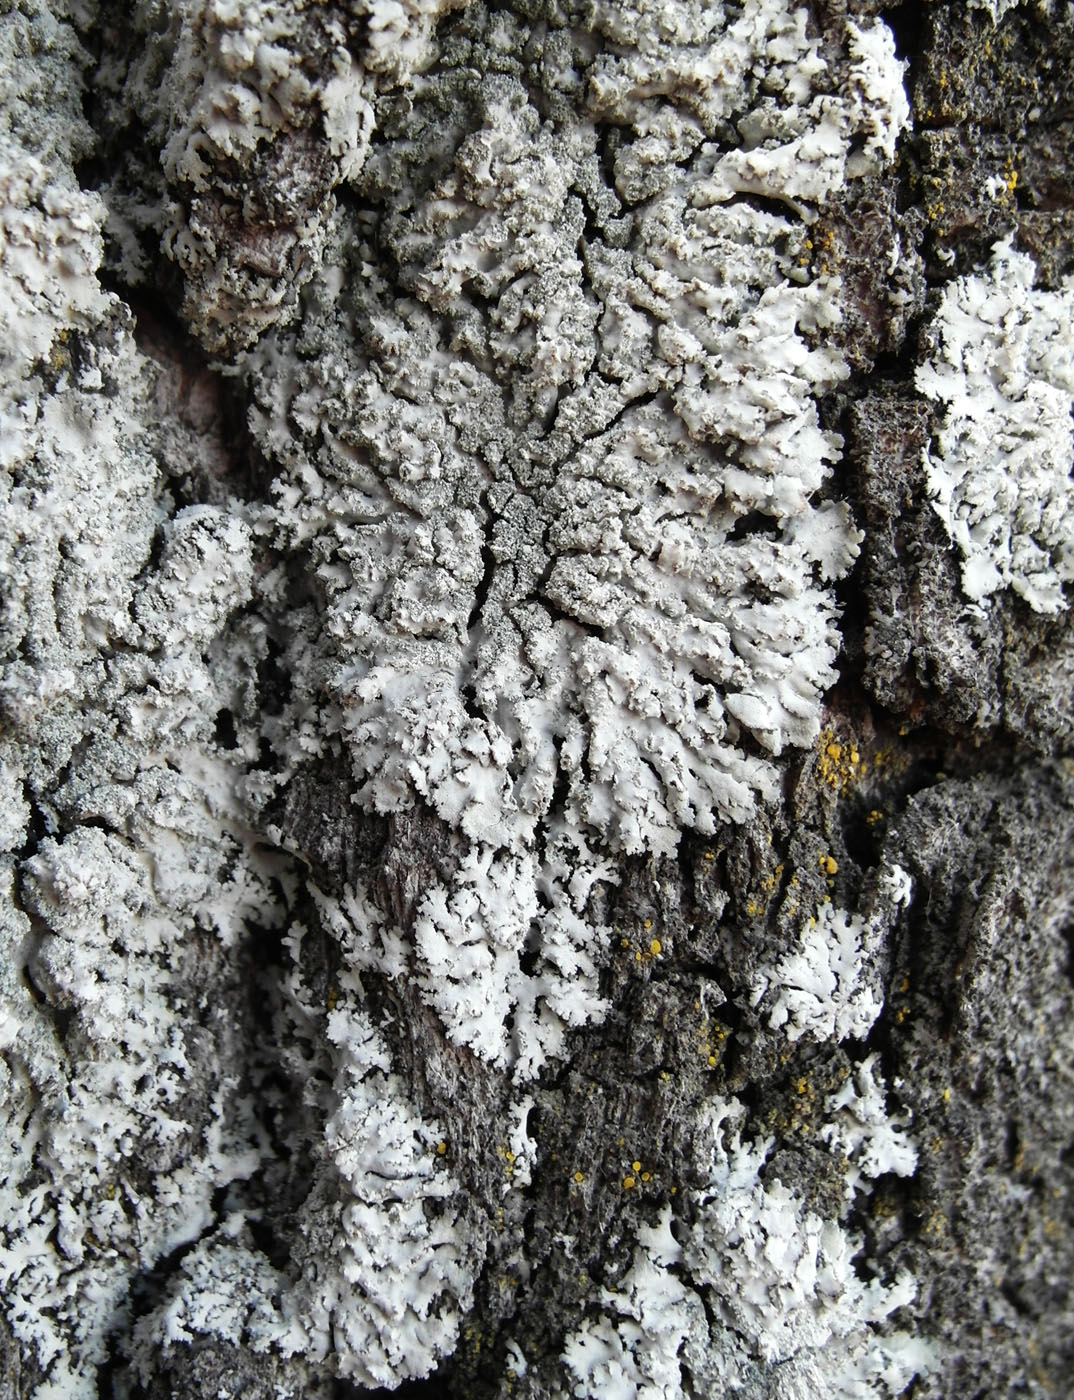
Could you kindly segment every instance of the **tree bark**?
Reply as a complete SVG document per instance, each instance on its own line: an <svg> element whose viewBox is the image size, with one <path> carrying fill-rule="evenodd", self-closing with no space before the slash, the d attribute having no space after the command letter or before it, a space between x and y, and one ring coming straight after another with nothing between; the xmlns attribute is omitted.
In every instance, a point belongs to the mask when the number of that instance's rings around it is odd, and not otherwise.
<svg viewBox="0 0 1074 1400"><path fill-rule="evenodd" d="M289 1397L917 1397L1063 1396L1074 1360L1074 885L1072 408L1074 404L1074 20L1061 5L673 0L400 0L10 1L0 7L1 638L0 1397Z"/></svg>

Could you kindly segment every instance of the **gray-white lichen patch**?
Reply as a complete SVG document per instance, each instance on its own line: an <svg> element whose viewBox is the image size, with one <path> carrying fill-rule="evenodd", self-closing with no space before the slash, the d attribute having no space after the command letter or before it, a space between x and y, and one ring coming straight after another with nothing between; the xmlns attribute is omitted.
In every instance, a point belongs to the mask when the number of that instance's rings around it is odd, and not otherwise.
<svg viewBox="0 0 1074 1400"><path fill-rule="evenodd" d="M292 699L268 732L288 769L342 742L362 805L384 813L425 803L462 838L463 862L449 889L428 892L414 933L419 975L454 1040L529 1076L558 1048L565 1030L599 1012L594 959L607 935L586 911L588 890L614 879L604 853L672 853L682 832L744 819L776 789L775 757L816 737L823 693L836 680L837 616L832 585L852 563L859 538L843 504L824 495L840 441L819 425L816 402L849 372L824 336L841 318L837 277L808 278L799 258L815 203L883 162L907 113L890 33L882 24L845 24L841 63L829 66L801 11L754 3L739 11L708 5L587 11L562 29L472 7L450 31L436 66L381 96L353 212L341 216L297 329L275 329L241 360L254 397L253 432L277 474L261 528L314 574L316 594L293 613L287 660Z"/></svg>
<svg viewBox="0 0 1074 1400"><path fill-rule="evenodd" d="M259 404L254 431L281 472L275 486L277 539L313 558L326 608L294 667L330 705L366 801L384 811L421 799L476 842L528 842L556 799L568 822L621 851L674 850L680 831L744 817L775 776L761 755L812 742L838 646L830 584L853 559L856 536L842 507L817 500L839 444L818 425L814 401L847 373L822 334L839 317L837 284L800 280L790 251L800 245L799 204L831 193L898 122L898 69L888 36L832 80L798 13L752 5L739 17L712 7L668 11L671 42L648 38L622 54L602 10L589 37L566 31L535 35L507 16L471 21L432 73L415 77L403 99L388 97L359 189L381 218L361 215L342 228L300 332L270 336L246 362ZM301 757L308 718L297 706L277 747ZM787 205L787 218L741 197L760 194ZM876 53L887 54L887 90L876 83ZM554 115L569 92L581 111ZM725 149L731 119L746 133ZM610 173L601 163L614 122Z"/></svg>
<svg viewBox="0 0 1074 1400"><path fill-rule="evenodd" d="M133 285L151 278L154 255L146 251L146 236L180 272L185 288L183 312L192 330L213 354L231 353L254 342L267 328L295 317L302 287L317 273L335 212L335 189L358 175L366 157L374 124L373 101L380 87L404 83L412 67L433 61L432 24L450 0L410 0L405 4L306 5L293 0L207 0L203 3L161 5L143 2L121 9L122 23L140 41L128 68L105 66L99 77L105 87L116 85L108 122L133 121L145 129L149 158L164 179L163 197L147 201L130 188L130 172L120 168L109 181L110 234L116 243L124 278Z"/></svg>
<svg viewBox="0 0 1074 1400"><path fill-rule="evenodd" d="M869 918L840 909L827 900L805 919L798 948L785 954L774 967L761 967L754 978L753 1005L763 1004L770 1028L784 1028L792 1043L806 1037L820 1041L842 1041L848 1037L864 1040L882 1010L881 976L875 956L894 911L910 903L913 883L900 866L894 866L881 881L877 907Z"/></svg>
<svg viewBox="0 0 1074 1400"><path fill-rule="evenodd" d="M277 1396L321 1394L335 1377L380 1387L427 1375L454 1350L506 1215L520 1240L534 1158L529 1081L607 1010L608 898L628 856L656 861L777 799L784 753L812 743L840 649L835 584L851 567L861 537L831 480L842 444L821 422L817 401L850 373L827 339L842 317L839 276L809 271L808 236L824 202L889 161L908 112L890 30L877 20L839 19L823 39L783 0L576 6L545 14L438 4L211 3L138 5L96 70L98 120L130 157L87 194L73 177L89 132L62 141L20 107L0 140L2 709L2 1113L17 1150L0 1173L0 1275L6 1324L32 1369L33 1400L91 1397L114 1340L144 1385L181 1349L242 1345L266 1364ZM632 1264L564 1340L561 1382L578 1394L687 1393L684 1366L720 1385L767 1384L771 1393L893 1394L926 1359L888 1319L914 1292L903 1274L861 1279L854 1233L764 1171L772 1143L743 1141L740 1102L719 1099L702 1116L711 1147L704 1176L638 1226ZM181 459L204 451L133 334L130 312L97 278L107 229L112 274L143 288L172 266L185 323L247 397L266 499L188 499ZM305 880L278 845L303 841L264 816L311 760L333 761L367 819L425 808L441 823L446 855L400 920L369 879ZM797 951L763 965L766 1025L790 1043L864 1037L880 1010L871 925L837 912L822 914ZM393 1022L414 1005L435 1016L456 1063L501 1083L503 1178L480 1196L443 1123L393 1061ZM845 1159L850 1203L861 1181L913 1170L915 1152L872 1058L826 1111L824 1149ZM43 90L80 92L73 26L27 4L51 40L29 45ZM250 950L256 939L279 948L269 976Z"/></svg>
<svg viewBox="0 0 1074 1400"><path fill-rule="evenodd" d="M563 1357L574 1384L562 1393L581 1397L612 1395L762 1394L789 1400L826 1395L870 1400L901 1395L914 1376L930 1369L935 1360L926 1342L882 1324L913 1297L916 1285L905 1270L893 1278L864 1280L855 1264L863 1245L835 1218L822 1219L777 1178L766 1182L762 1175L772 1141L743 1141L744 1106L733 1100L710 1104L705 1125L713 1153L707 1179L674 1209L667 1207L655 1226L639 1229L631 1267L616 1288L602 1293L602 1314L567 1337ZM913 1146L886 1114L884 1086L871 1057L827 1108L835 1117L820 1136L856 1162L850 1196L861 1181L887 1173L910 1176L917 1161ZM706 1315L726 1324L723 1333L707 1336Z"/></svg>
<svg viewBox="0 0 1074 1400"><path fill-rule="evenodd" d="M326 1183L311 1192L301 1233L328 1248L295 1261L285 1312L267 1260L231 1279L230 1300L215 1277L243 1263L239 1208L216 1233L218 1196L262 1171L267 1137L253 1110L240 987L249 929L266 933L285 918L286 861L257 843L243 798L250 732L223 743L214 731L219 713L238 714L264 648L264 624L239 616L253 594L252 536L239 501L177 507L156 460L147 409L155 368L134 346L128 315L95 281L104 209L96 199L57 181L23 151L7 148L0 266L5 364L3 514L0 535L6 594L0 766L4 782L2 1085L5 1132L15 1147L0 1172L4 1236L0 1248L5 1318L32 1374L36 1400L93 1397L112 1334L128 1324L133 1284L163 1258L201 1240L186 1270L194 1296L178 1294L133 1333L170 1346L201 1332L299 1356L297 1371L280 1373L280 1393L306 1394L306 1360L325 1361L333 1334L347 1345L340 1371L379 1383L426 1372L455 1339L459 1303L468 1297L470 1236L455 1230L450 1177L435 1167L434 1133L391 1087L385 1051L362 1018L328 1027L338 1100L321 1125ZM24 852L33 819L41 829Z"/></svg>
<svg viewBox="0 0 1074 1400"><path fill-rule="evenodd" d="M259 1152L236 1077L213 1067L233 1057L232 1028L213 1021L205 1002L233 981L237 936L246 919L272 919L267 867L245 858L235 792L240 769L212 743L212 718L230 699L245 658L241 644L227 660L209 654L228 616L250 597L250 536L238 515L203 506L175 512L157 468L142 414L152 371L133 344L128 313L96 281L104 206L6 137L0 158L0 309L3 367L0 551L4 581L0 754L4 882L3 912L2 1111L8 1145L0 1171L3 1229L0 1263L5 1315L40 1399L96 1395L95 1377L139 1272L198 1234L211 1218L213 1192L253 1171ZM163 539L158 562L151 558L159 527Z"/></svg>
<svg viewBox="0 0 1074 1400"><path fill-rule="evenodd" d="M365 1386L394 1388L408 1378L425 1375L453 1349L485 1248L481 1228L462 1226L459 1182L437 1151L438 1125L421 1119L392 1069L388 1047L362 1007L357 983L344 991L328 1019L328 1047L308 1047L309 1063L331 1070L335 1079L322 1103L328 1110L317 1154L318 1172L298 1213L291 1257L284 1268L272 1267L251 1238L243 1212L234 1210L217 1228L206 1230L157 1307L137 1323L133 1359L145 1382L150 1381L157 1351L211 1338L247 1345L257 1354L300 1361L298 1369L277 1371L278 1394L304 1396L304 1379L320 1368ZM284 1005L290 1034L302 1041L301 1021L318 1013L296 973ZM297 957L303 933L296 926L288 940Z"/></svg>
<svg viewBox="0 0 1074 1400"><path fill-rule="evenodd" d="M962 589L976 604L1009 587L1038 613L1054 614L1069 606L1063 589L1074 577L1074 538L1070 526L1074 507L1074 432L1071 417L1074 406L1074 281L1067 279L1058 291L1036 290L1033 258L1014 251L1009 240L996 246L989 271L960 278L945 287L934 328L935 352L914 376L918 390L943 409L934 446L925 454L925 468L936 511L962 556Z"/></svg>

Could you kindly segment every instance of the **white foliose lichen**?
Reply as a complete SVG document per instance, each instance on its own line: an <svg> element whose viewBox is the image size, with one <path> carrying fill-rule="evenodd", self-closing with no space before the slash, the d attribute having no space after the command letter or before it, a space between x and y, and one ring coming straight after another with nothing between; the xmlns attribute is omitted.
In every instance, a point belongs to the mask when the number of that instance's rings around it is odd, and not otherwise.
<svg viewBox="0 0 1074 1400"><path fill-rule="evenodd" d="M859 536L841 502L822 499L838 440L820 427L815 401L848 373L823 334L840 320L838 278L808 279L798 254L813 204L886 159L907 112L891 35L882 23L847 24L842 68L828 68L800 10L753 0L740 9L686 3L588 8L574 28L534 30L509 14L468 8L434 69L413 75L403 96L378 100L378 128L357 185L369 213L342 222L321 273L310 283L301 330L269 334L243 361L255 399L252 431L278 472L271 526L277 546L312 561L318 600L297 607L287 661L293 700L269 731L277 756L296 769L333 734L344 742L363 805L386 812L424 803L472 845L468 866L488 871L489 889L432 893L421 925L426 982L453 1037L500 1062L506 1052L504 1023L475 1028L470 998L439 977L448 952L508 989L517 1031L548 996L513 976L517 951L555 943L583 974L559 1013L570 1025L594 1012L588 986L601 932L572 897L569 920L532 908L565 838L590 851L672 853L683 831L746 818L776 782L773 755L812 742L839 645L833 584L854 559ZM519 878L504 904L508 865Z"/></svg>
<svg viewBox="0 0 1074 1400"><path fill-rule="evenodd" d="M214 1191L254 1171L258 1161L238 1083L205 1063L209 1045L227 1050L229 1031L208 1021L204 1000L233 975L230 956L245 920L272 920L267 871L245 848L236 792L241 766L212 743L212 717L231 702L242 658L210 655L223 622L250 597L250 534L239 518L209 507L177 512L168 524L158 566L150 558L169 505L140 414L152 376L115 298L98 286L102 204L5 139L0 154L0 343L4 387L0 413L0 564L6 587L0 634L0 758L5 862L0 923L5 974L0 992L1 1111L15 1149L0 1163L0 1280L6 1324L41 1381L36 1398L96 1396L96 1373L138 1273L206 1228Z"/></svg>
<svg viewBox="0 0 1074 1400"><path fill-rule="evenodd" d="M313 1364L371 1386L427 1374L452 1347L481 1261L482 1237L364 1006L360 969L414 978L456 1042L527 1078L561 1048L566 1028L598 1015L599 903L618 854L673 852L682 830L744 818L777 781L772 756L812 741L839 645L832 585L853 559L858 537L843 506L823 497L839 443L820 427L815 401L847 373L822 336L839 318L837 280L808 281L796 250L813 205L886 158L905 115L898 61L884 25L846 23L843 62L829 69L802 12L773 0L594 7L562 30L472 8L473 34L433 35L439 4L209 3L136 6L131 24L154 37L127 75L126 121L140 122L169 194L153 210L82 194L70 171L37 159L5 126L0 149L0 564L5 580L0 768L5 881L0 909L0 1114L16 1149L0 1167L0 1304L15 1341L42 1376L34 1400L88 1400L138 1279L176 1248L193 1244L164 1301L137 1329L135 1362L202 1336ZM237 1072L252 1053L221 1009L242 1006L246 931L280 923L287 870L247 825L258 736L240 715L267 647L265 622L244 613L257 580L266 608L283 603L283 571L257 578L254 547L265 540L312 560L312 585L290 617L291 704L266 729L288 770L342 742L365 807L386 812L425 801L457 837L458 869L427 888L407 937L357 888L320 904L344 960L323 1046L321 1007L296 970L286 1028L295 1082L308 1070L312 1176L291 1268L274 1270L220 1205L272 1155ZM215 352L262 341L242 364L257 395L253 432L278 472L272 507L259 513L230 500L178 508L155 458L148 400L155 370L134 344L129 317L96 280L106 216L132 283L148 271L138 239L148 226L184 273L186 319ZM676 1248L665 1220L641 1250L604 1342L648 1385L672 1386L677 1346L641 1356L656 1311L673 1341L701 1315L668 1273ZM76 104L75 45L68 25L53 49ZM765 1201L741 1184L734 1207L756 1236ZM512 1153L524 1162L524 1099L515 1099ZM777 1203L808 1244L812 1218L781 1198ZM339 215L331 192L349 182L353 207ZM831 1335L858 1336L833 1303ZM233 742L215 736L216 716L231 715ZM698 1272L718 1243L690 1245Z"/></svg>
<svg viewBox="0 0 1074 1400"><path fill-rule="evenodd" d="M823 1104L825 1119L814 1140L830 1150L844 1182L844 1206L838 1217L822 1217L766 1168L775 1140L744 1141L746 1108L736 1100L717 1100L705 1109L702 1131L712 1137L713 1157L708 1181L665 1211L659 1250L654 1232L641 1231L633 1268L618 1286L601 1294L601 1314L570 1335L562 1355L578 1397L609 1394L675 1400L685 1393L683 1374L723 1395L764 1393L782 1400L809 1400L818 1395L869 1400L899 1396L915 1374L933 1369L938 1361L929 1342L892 1326L891 1315L914 1299L917 1285L904 1269L888 1279L872 1260L867 1274L859 1267L863 1242L844 1226L845 1214L885 1173L909 1178L918 1163L907 1114L889 1113L887 1086L874 1053ZM828 1043L865 1036L883 1007L873 955L893 912L909 903L913 882L894 864L879 878L874 912L867 920L823 905L804 933L802 947L758 975L754 1005L770 999L769 1024L787 1027L792 1041L808 1035ZM702 1294L702 1317L716 1319L716 1329L696 1321Z"/></svg>
<svg viewBox="0 0 1074 1400"><path fill-rule="evenodd" d="M134 1326L134 1349L136 1361L140 1359L143 1384L152 1380L157 1346L168 1348L213 1337L236 1346L246 1345L259 1352L280 1341L284 1332L277 1303L286 1288L286 1278L270 1265L263 1254L242 1241L242 1216L235 1216L215 1232L207 1235L184 1257L176 1279L171 1283L166 1300Z"/></svg>
<svg viewBox="0 0 1074 1400"><path fill-rule="evenodd" d="M406 1379L427 1375L443 1355L452 1353L482 1257L480 1233L462 1227L459 1183L438 1156L439 1126L417 1115L400 1080L392 1072L388 1047L354 996L330 1013L328 1034L336 1050L335 1109L325 1126L324 1155L339 1183L333 1199L319 1200L313 1191L298 1226L299 1243L292 1267L298 1282L283 1296L282 1313L290 1326L280 1348L337 1365L339 1373L362 1386L394 1388Z"/></svg>
<svg viewBox="0 0 1074 1400"><path fill-rule="evenodd" d="M880 940L880 934L866 919L822 903L803 929L800 948L785 955L773 969L760 972L754 994L758 1001L772 987L776 988L767 1022L774 1029L787 1025L787 1036L792 1042L808 1035L822 1041L865 1037L884 1005L876 987L868 981L870 958Z"/></svg>
<svg viewBox="0 0 1074 1400"><path fill-rule="evenodd" d="M829 1097L826 1107L830 1120L819 1136L845 1157L851 1166L846 1179L849 1192L857 1190L863 1179L873 1180L889 1171L903 1178L912 1175L917 1163L917 1150L905 1132L909 1121L889 1118L886 1106L886 1085L878 1069L878 1055L872 1054L863 1061L839 1091Z"/></svg>
<svg viewBox="0 0 1074 1400"><path fill-rule="evenodd" d="M541 1064L561 1050L566 1029L603 1014L605 1003L599 994L597 968L587 947L593 933L584 916L588 888L603 872L584 861L576 846L565 853L575 861L563 861L559 880L549 850L542 871L529 853L506 856L476 845L464 855L450 887L434 883L420 903L413 934L421 984L428 1000L456 1038L493 1065L513 1064L519 1078L529 1078ZM521 963L539 929L539 960L535 972L524 976Z"/></svg>
<svg viewBox="0 0 1074 1400"><path fill-rule="evenodd" d="M793 1043L805 1036L824 1042L866 1037L883 1008L882 974L875 961L893 912L908 903L912 893L911 878L897 864L885 869L879 883L876 906L869 916L846 912L830 902L821 903L803 927L799 946L770 966L759 967L753 982L752 1005L768 1002L767 1024L774 1030L786 1026L786 1034Z"/></svg>
<svg viewBox="0 0 1074 1400"><path fill-rule="evenodd" d="M923 454L926 475L935 510L962 557L962 589L978 605L1009 587L1036 612L1052 616L1069 606L1064 587L1074 576L1074 482L1071 478L1074 449L1071 415L1074 404L1074 279L1067 278L1057 291L1035 290L1035 263L1006 241L996 244L988 272L956 278L944 289L935 324L935 352L915 373L916 388L942 410L934 445Z"/></svg>
<svg viewBox="0 0 1074 1400"><path fill-rule="evenodd" d="M134 345L129 315L98 283L103 205L6 136L0 138L0 565L4 583L0 667L0 1122L11 1148L0 1161L0 1307L35 1400L92 1400L115 1333L125 1332L136 1282L176 1250L195 1244L165 1305L136 1329L133 1361L152 1367L157 1353L198 1334L298 1358L280 1393L304 1394L304 1358L381 1382L428 1370L453 1337L470 1284L451 1201L456 1184L438 1169L425 1127L385 1070L384 1046L368 1050L370 1027L333 1028L339 1048L337 1101L323 1109L321 1170L307 1214L322 1250L281 1276L236 1233L242 1212L220 1221L221 1198L263 1169L266 1139L247 1093L260 1057L243 1039L249 929L265 935L287 915L279 888L288 864L255 837L243 793L257 738L241 718L265 644L265 624L243 612L253 590L252 534L238 500L177 508L156 458L149 404L156 370ZM329 1360L328 1326L350 1350ZM231 716L231 740L215 734L219 714ZM183 447L179 417L168 428Z"/></svg>
<svg viewBox="0 0 1074 1400"><path fill-rule="evenodd" d="M744 1105L718 1100L705 1112L714 1152L709 1181L676 1206L677 1221L668 1206L654 1229L641 1228L633 1266L618 1286L601 1294L602 1315L568 1336L562 1359L574 1379L571 1395L645 1396L648 1400L675 1400L687 1393L685 1375L722 1395L762 1392L782 1400L809 1400L820 1395L861 1400L887 1400L901 1394L912 1378L936 1364L929 1344L891 1326L892 1314L913 1299L916 1285L905 1270L887 1281L875 1274L866 1283L857 1266L863 1244L835 1218L822 1218L779 1180L761 1179L772 1141L743 1142ZM863 1179L887 1172L908 1176L917 1162L912 1144L884 1112L884 1087L872 1056L828 1106L833 1116L827 1139L835 1152L848 1152L856 1170L848 1180L848 1205Z"/></svg>
<svg viewBox="0 0 1074 1400"><path fill-rule="evenodd" d="M484 1235L477 1221L463 1219L467 1203L459 1181L447 1164L440 1126L419 1114L393 1067L388 1045L368 1014L358 977L344 973L332 991L328 1016L301 973L306 928L295 923L284 940L290 956L276 1030L280 1046L278 1069L290 1074L309 1111L309 1140L299 1131L302 1115L291 1114L290 1151L309 1153L309 1167L294 1208L294 1238L287 1262L276 1269L253 1244L243 1209L204 1223L196 1248L184 1258L160 1304L136 1324L131 1356L144 1383L177 1347L220 1342L249 1349L279 1364L295 1358L300 1369L274 1371L277 1394L298 1400L312 1381L341 1376L360 1386L394 1388L405 1380L425 1376L453 1349L483 1258ZM522 1166L532 1145L517 1125L511 1138Z"/></svg>
<svg viewBox="0 0 1074 1400"><path fill-rule="evenodd" d="M561 1356L575 1383L567 1393L582 1397L599 1396L614 1400L673 1400L682 1395L682 1362L694 1347L700 1348L707 1328L703 1303L697 1293L684 1284L671 1267L681 1268L684 1251L672 1232L671 1207L664 1207L654 1227L640 1226L631 1266L615 1290L603 1289L599 1298L605 1315L568 1336Z"/></svg>
<svg viewBox="0 0 1074 1400"><path fill-rule="evenodd" d="M1007 14L1019 6L1022 0L969 0L973 8L986 11L991 17L994 26L1000 24Z"/></svg>
<svg viewBox="0 0 1074 1400"><path fill-rule="evenodd" d="M305 5L299 0L143 0L132 9L131 26L135 33L167 37L146 43L126 74L121 100L145 130L170 196L152 208L124 188L121 171L111 196L111 233L121 248L125 275L133 284L147 276L152 265L138 236L148 228L185 278L184 314L204 345L214 353L229 352L250 344L270 326L291 319L298 309L298 293L318 267L335 212L334 189L361 172L374 126L373 102L380 86L404 82L412 66L432 61L431 31L436 16L454 0L364 0L345 6Z"/></svg>

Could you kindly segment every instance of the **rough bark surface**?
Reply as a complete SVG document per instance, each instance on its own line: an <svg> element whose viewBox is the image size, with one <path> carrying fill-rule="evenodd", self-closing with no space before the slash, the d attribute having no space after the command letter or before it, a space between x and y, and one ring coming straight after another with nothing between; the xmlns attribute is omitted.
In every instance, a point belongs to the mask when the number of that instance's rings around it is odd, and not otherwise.
<svg viewBox="0 0 1074 1400"><path fill-rule="evenodd" d="M1070 418L1074 397L1074 16L1069 5L662 0L401 0L0 1L0 568L6 600L0 630L0 1400L341 1397L972 1397L1069 1395L1074 1355L1074 492Z"/></svg>

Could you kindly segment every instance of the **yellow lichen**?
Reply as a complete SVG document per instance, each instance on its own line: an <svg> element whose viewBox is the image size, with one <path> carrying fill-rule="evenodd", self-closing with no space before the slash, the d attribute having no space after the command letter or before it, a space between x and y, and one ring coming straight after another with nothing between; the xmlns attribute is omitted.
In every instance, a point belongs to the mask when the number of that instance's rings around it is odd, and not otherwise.
<svg viewBox="0 0 1074 1400"><path fill-rule="evenodd" d="M855 743L840 740L830 728L822 732L818 744L817 768L821 782L841 794L863 775L865 767L860 751Z"/></svg>

